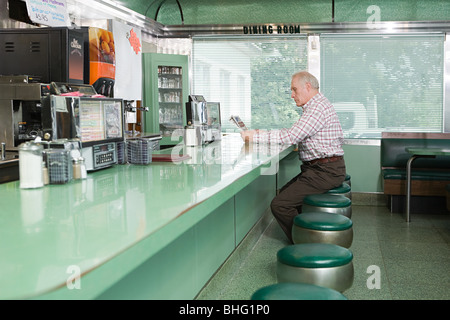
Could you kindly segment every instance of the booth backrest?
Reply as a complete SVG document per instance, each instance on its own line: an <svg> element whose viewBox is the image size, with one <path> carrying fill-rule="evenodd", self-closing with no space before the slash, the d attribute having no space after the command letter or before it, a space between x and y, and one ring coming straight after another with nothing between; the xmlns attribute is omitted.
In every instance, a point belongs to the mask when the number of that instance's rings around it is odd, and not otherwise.
<svg viewBox="0 0 450 320"><path fill-rule="evenodd" d="M406 168L406 164L411 155L405 149L409 147L416 148L450 148L450 133L429 133L383 132L382 134L380 154L381 158L380 160L382 168ZM448 156L437 156L435 159L419 158L414 161L414 168L425 168L450 169L450 161Z"/></svg>

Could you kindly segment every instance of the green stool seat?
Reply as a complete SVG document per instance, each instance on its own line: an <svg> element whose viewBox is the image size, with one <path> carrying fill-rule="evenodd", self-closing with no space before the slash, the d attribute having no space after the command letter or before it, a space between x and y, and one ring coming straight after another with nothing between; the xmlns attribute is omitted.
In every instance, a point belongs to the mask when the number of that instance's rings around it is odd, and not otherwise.
<svg viewBox="0 0 450 320"><path fill-rule="evenodd" d="M319 211L317 212L303 212L295 217L292 229L292 239L295 244L302 243L329 243L338 245L347 248L351 246L353 238L353 224L350 218L343 215Z"/></svg>
<svg viewBox="0 0 450 320"><path fill-rule="evenodd" d="M309 243L307 244L296 244L288 246L279 250L277 254L277 278L279 283L290 282L296 282L311 284L330 288L342 292L351 287L353 280L354 273L353 264L353 255L351 251L346 248L334 244L322 243Z"/></svg>
<svg viewBox="0 0 450 320"><path fill-rule="evenodd" d="M302 211L319 211L333 213L341 214L350 218L352 213L351 206L352 202L349 198L342 195L332 194L321 194L307 195L303 200Z"/></svg>
<svg viewBox="0 0 450 320"><path fill-rule="evenodd" d="M278 251L277 256L279 262L296 267L315 268L319 267L324 268L340 266L344 265L352 261L353 255L350 250L336 245L330 244L313 243L309 244L303 244L291 245L281 249Z"/></svg>
<svg viewBox="0 0 450 320"><path fill-rule="evenodd" d="M344 182L341 185L335 188L331 189L326 192L326 194L334 194L343 195L348 198L351 199L351 186Z"/></svg>
<svg viewBox="0 0 450 320"><path fill-rule="evenodd" d="M304 198L304 204L306 204L314 206L318 206L338 208L342 208L351 205L351 200L345 197L339 196L340 195L320 194L315 194L313 195L309 195Z"/></svg>
<svg viewBox="0 0 450 320"><path fill-rule="evenodd" d="M279 283L264 287L259 289L252 295L251 300L348 300L342 293L332 289L304 283Z"/></svg>
<svg viewBox="0 0 450 320"><path fill-rule="evenodd" d="M298 215L294 219L294 224L298 226L310 229L316 230L339 231L346 230L352 227L352 220L344 216L340 215L331 214L326 212L304 212Z"/></svg>

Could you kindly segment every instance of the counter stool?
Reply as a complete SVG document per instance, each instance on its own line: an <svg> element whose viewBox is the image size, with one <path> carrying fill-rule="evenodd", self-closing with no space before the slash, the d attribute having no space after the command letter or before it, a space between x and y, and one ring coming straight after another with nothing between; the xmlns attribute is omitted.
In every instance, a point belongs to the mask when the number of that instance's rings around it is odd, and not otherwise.
<svg viewBox="0 0 450 320"><path fill-rule="evenodd" d="M279 283L288 282L297 282L317 285L333 289L342 292L346 290L352 286L354 274L353 261L353 255L350 250L334 244L318 243L311 243L307 244L296 244L285 247L279 250L277 254L277 278Z"/></svg>
<svg viewBox="0 0 450 320"><path fill-rule="evenodd" d="M277 284L269 285L259 289L251 295L251 300L349 300L341 293L332 289L305 283L279 283Z"/></svg>
<svg viewBox="0 0 450 320"><path fill-rule="evenodd" d="M345 183L347 183L351 188L351 175L350 175L347 173L346 172L346 176L344 182Z"/></svg>
<svg viewBox="0 0 450 320"><path fill-rule="evenodd" d="M303 212L294 218L294 223L292 229L292 239L295 244L302 243L329 243L338 245L347 248L351 246L353 238L353 228L351 219L343 215L324 212Z"/></svg>
<svg viewBox="0 0 450 320"><path fill-rule="evenodd" d="M342 195L330 194L323 193L325 194L319 194L309 195L304 198L303 201L302 211L306 212L311 211L317 211L333 213L341 214L351 219L352 211L351 207L352 201L348 198Z"/></svg>
<svg viewBox="0 0 450 320"><path fill-rule="evenodd" d="M333 194L342 195L350 199L352 199L351 192L351 186L344 182L341 185L335 188L331 189L326 192L326 194Z"/></svg>

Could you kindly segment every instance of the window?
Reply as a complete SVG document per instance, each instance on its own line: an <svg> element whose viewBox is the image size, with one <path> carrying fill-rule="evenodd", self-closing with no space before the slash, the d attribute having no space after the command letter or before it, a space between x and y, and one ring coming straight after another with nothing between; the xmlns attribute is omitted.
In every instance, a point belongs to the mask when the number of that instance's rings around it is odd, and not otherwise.
<svg viewBox="0 0 450 320"><path fill-rule="evenodd" d="M229 120L231 115L239 115L249 128L268 129L290 127L299 117L299 110L291 98L290 87L291 77L294 73L307 68L307 36L277 37L259 37L194 37L192 58L193 70L193 94L205 96L206 101L221 102L221 120L223 131L237 129Z"/></svg>
<svg viewBox="0 0 450 320"><path fill-rule="evenodd" d="M346 138L380 138L382 131L443 132L444 35L437 33L427 34L397 34L393 35L353 34L321 34L321 92L334 104L340 118Z"/></svg>

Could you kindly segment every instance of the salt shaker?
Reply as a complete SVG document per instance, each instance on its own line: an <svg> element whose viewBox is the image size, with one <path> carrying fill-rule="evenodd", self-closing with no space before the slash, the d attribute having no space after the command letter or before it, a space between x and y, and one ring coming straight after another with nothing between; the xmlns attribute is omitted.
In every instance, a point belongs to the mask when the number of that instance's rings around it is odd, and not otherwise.
<svg viewBox="0 0 450 320"><path fill-rule="evenodd" d="M73 178L76 179L81 179L81 164L79 158L74 158L73 160L72 158L73 166Z"/></svg>

